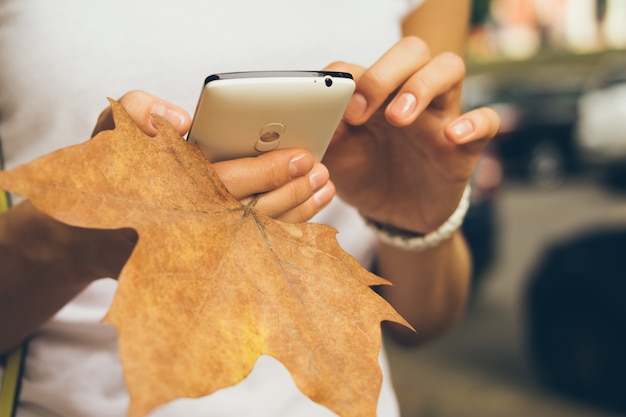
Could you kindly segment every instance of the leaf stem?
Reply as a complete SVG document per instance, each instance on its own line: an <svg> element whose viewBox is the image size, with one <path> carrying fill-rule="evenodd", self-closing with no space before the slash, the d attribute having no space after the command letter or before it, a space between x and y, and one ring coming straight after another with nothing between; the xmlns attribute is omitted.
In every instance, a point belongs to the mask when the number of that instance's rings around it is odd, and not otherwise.
<svg viewBox="0 0 626 417"><path fill-rule="evenodd" d="M258 193L253 196L251 201L244 207L244 216L246 216L254 211L256 205L260 198L264 193Z"/></svg>

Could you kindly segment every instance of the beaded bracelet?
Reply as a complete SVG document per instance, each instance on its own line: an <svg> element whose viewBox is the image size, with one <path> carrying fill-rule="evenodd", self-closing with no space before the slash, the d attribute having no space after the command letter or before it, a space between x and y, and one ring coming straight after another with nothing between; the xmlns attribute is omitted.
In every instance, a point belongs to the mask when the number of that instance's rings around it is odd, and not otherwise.
<svg viewBox="0 0 626 417"><path fill-rule="evenodd" d="M468 184L465 189L461 199L454 213L436 230L424 235L401 229L378 222L371 219L365 218L366 225L372 230L380 240L389 245L410 251L419 252L432 248L451 237L454 232L461 226L470 204L471 186Z"/></svg>

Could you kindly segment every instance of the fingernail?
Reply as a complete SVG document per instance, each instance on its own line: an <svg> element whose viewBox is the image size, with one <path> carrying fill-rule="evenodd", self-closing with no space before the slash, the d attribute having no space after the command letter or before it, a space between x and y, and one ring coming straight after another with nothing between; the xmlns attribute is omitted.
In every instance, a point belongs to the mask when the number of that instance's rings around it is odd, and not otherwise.
<svg viewBox="0 0 626 417"><path fill-rule="evenodd" d="M367 108L367 100L362 94L356 93L351 97L345 112L347 118L351 120L356 120L360 118L366 112Z"/></svg>
<svg viewBox="0 0 626 417"><path fill-rule="evenodd" d="M152 113L160 116L166 119L173 127L178 129L180 127L185 123L186 117L183 111L177 108L172 107L160 102L153 105L151 111Z"/></svg>
<svg viewBox="0 0 626 417"><path fill-rule="evenodd" d="M306 173L310 168L312 164L305 153L300 153L295 156L290 160L289 165L289 172L291 177L294 178L298 177Z"/></svg>
<svg viewBox="0 0 626 417"><path fill-rule="evenodd" d="M392 103L389 110L397 117L405 117L409 115L416 109L417 105L417 100L414 94L408 93L403 93L403 94L395 98Z"/></svg>
<svg viewBox="0 0 626 417"><path fill-rule="evenodd" d="M318 209L322 208L329 204L332 200L335 194L335 188L332 182L327 182L325 186L313 194L313 199L315 204Z"/></svg>
<svg viewBox="0 0 626 417"><path fill-rule="evenodd" d="M322 187L328 181L329 177L328 171L323 165L319 164L314 168L309 175L309 179L312 190L316 191Z"/></svg>
<svg viewBox="0 0 626 417"><path fill-rule="evenodd" d="M462 119L455 122L451 125L450 130L453 135L457 141L461 141L474 132L474 125L470 120L466 119Z"/></svg>

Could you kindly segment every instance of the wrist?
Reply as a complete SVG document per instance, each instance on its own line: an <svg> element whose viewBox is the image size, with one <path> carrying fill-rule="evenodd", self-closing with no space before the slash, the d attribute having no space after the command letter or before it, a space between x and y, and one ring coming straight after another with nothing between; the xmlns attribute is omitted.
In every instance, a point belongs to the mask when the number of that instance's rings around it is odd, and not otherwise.
<svg viewBox="0 0 626 417"><path fill-rule="evenodd" d="M448 240L461 226L465 216L469 207L471 190L468 184L456 209L450 217L440 226L435 230L424 234L399 228L370 219L364 218L367 226L374 232L378 239L388 245L410 251L419 252L436 247L444 241Z"/></svg>

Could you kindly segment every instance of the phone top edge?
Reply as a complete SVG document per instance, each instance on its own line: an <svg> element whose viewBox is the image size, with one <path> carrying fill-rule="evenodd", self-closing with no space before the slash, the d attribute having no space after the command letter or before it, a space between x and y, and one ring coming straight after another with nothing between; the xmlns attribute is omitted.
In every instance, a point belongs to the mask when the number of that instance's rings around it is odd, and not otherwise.
<svg viewBox="0 0 626 417"><path fill-rule="evenodd" d="M205 84L218 80L232 79L253 78L287 77L332 77L353 79L352 74L347 72L331 71L326 71L320 70L316 71L306 70L282 70L280 71L252 71L232 72L212 74L205 79Z"/></svg>

